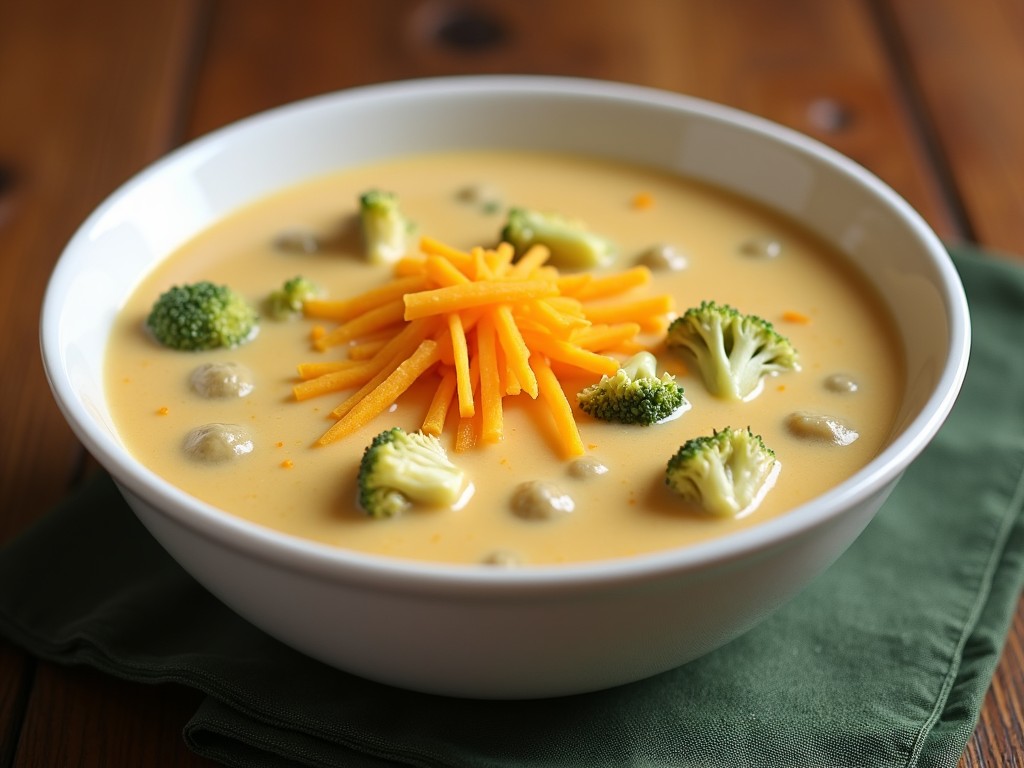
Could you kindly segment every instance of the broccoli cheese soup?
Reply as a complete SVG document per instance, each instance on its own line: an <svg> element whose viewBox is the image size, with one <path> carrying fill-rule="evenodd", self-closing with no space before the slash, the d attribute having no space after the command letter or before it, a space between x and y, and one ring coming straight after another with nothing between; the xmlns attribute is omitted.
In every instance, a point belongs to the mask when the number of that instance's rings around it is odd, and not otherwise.
<svg viewBox="0 0 1024 768"><path fill-rule="evenodd" d="M126 447L151 470L211 505L279 531L354 550L416 560L525 566L621 557L692 544L771 519L828 490L866 464L887 442L903 383L901 353L886 310L861 277L827 246L791 222L718 190L656 171L594 158L523 152L469 151L406 157L325 176L254 203L198 235L148 274L120 312L107 348L106 381L113 417ZM375 516L360 501L360 466L374 438L393 428L418 435L439 401L449 407L434 431L450 466L449 487L403 503ZM740 435L775 455L754 478L757 498L731 511L667 481L667 471L722 433ZM235 318L258 312L257 328L238 345L184 352L157 341L165 326L180 323L179 304L153 310L175 287L202 285L213 294L226 286L239 301ZM718 390L682 320L692 318L692 337L709 333L708 308L729 308L737 322L761 323L787 350ZM653 423L620 423L622 400L591 402L579 394L626 369L634 379L645 366L683 392ZM385 190L400 209L401 232L367 219L367 192ZM405 481L430 483L435 476L427 458L407 464ZM719 481L735 488L750 481L736 456ZM543 243L529 258L510 241L525 235ZM385 378L398 396L374 403L371 393ZM308 289L283 308L281 290L288 283ZM475 417L459 417L463 394L474 400ZM599 334L629 326L633 332L600 343ZM551 221L512 221L525 211ZM352 299L375 301L358 312ZM571 233L586 228L583 246ZM387 356L389 368L368 363Z"/></svg>

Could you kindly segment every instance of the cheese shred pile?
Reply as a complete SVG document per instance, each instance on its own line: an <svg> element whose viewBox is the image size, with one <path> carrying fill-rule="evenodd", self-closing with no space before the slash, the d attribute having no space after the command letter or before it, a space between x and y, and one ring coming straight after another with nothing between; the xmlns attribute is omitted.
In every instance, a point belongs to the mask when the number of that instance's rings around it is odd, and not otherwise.
<svg viewBox="0 0 1024 768"><path fill-rule="evenodd" d="M300 380L292 390L299 402L331 393L352 391L331 413L334 423L316 442L322 446L349 436L389 409L420 378L428 374L438 377L437 388L420 427L424 433L440 437L448 424L454 432L454 451L464 452L481 443L495 443L504 439L503 398L523 395L543 403L552 420L559 453L566 459L585 452L571 406L559 379L614 375L620 365L618 357L638 350L640 334L664 331L674 304L669 294L631 298L626 295L652 281L648 268L640 266L609 274L573 273L564 275L547 263L550 253L544 246L535 246L516 259L513 247L505 242L492 249L477 247L466 253L426 236L420 240L420 255L403 257L396 265L390 282L345 300L316 299L305 302L306 317L336 324L329 330L319 325L313 336L314 347L321 352L341 347L348 351L344 360L305 363L298 366Z"/></svg>

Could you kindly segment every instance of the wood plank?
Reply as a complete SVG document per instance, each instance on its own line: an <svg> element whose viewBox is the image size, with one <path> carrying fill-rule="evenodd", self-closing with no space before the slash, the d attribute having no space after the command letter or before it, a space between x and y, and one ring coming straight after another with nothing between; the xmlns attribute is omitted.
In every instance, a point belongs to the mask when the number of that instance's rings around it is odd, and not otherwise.
<svg viewBox="0 0 1024 768"><path fill-rule="evenodd" d="M1 0L0 17L13 22L0 25L0 72L24 72L26 77L0 77L0 99L6 117L0 123L3 216L0 220L0 252L7 261L0 287L0 324L23 332L0 334L0 359L20 366L19 375L0 376L0 423L4 423L5 439L0 442L0 494L8 504L0 522L0 542L11 536L63 495L82 458L80 449L50 396L38 354L38 316L46 281L63 246L91 209L128 177L169 149L176 131L175 110L188 69L179 57L190 50L189 34L194 23L194 3L166 2L142 5L125 0L109 0L99 5L60 0L26 4Z"/></svg>
<svg viewBox="0 0 1024 768"><path fill-rule="evenodd" d="M149 768L201 768L213 766L214 762L198 757L187 748L182 736L183 727L198 706L202 696L194 690L172 685L147 686L128 683L90 668L79 667L67 668L40 662L29 708L30 713L21 732L15 767L20 768L51 768L55 766L78 766L82 768L111 768L115 766L145 766Z"/></svg>
<svg viewBox="0 0 1024 768"><path fill-rule="evenodd" d="M34 664L23 652L15 648L4 640L0 640L0 680L4 681L0 689L0 766L11 766L19 740L20 730L31 683Z"/></svg>
<svg viewBox="0 0 1024 768"><path fill-rule="evenodd" d="M5 437L0 443L0 492L5 512L0 518L0 544L12 538L63 496L83 466L84 454L49 394L38 351L38 316L47 278L63 246L90 210L128 177L168 150L176 139L178 105L188 81L192 33L197 27L197 3L168 1L140 4L126 0L80 3L73 0L47 0L31 3L0 0L0 101L4 116L0 123L0 257L4 269L0 287L0 325L15 332L0 334L0 358L10 370L0 378L0 419ZM0 645L0 745L0 764L42 765L79 764L78 760L50 761L23 737L36 732L56 750L69 750L76 740L96 738L94 719L100 711L111 743L130 731L136 739L122 748L120 765L149 765L154 746L168 740L127 696L100 686L69 687L59 673L35 677L36 664L6 643ZM55 698L62 701L59 724L49 708Z"/></svg>
<svg viewBox="0 0 1024 768"><path fill-rule="evenodd" d="M968 13L960 0L934 0L925 11L912 0L888 0L884 8L898 24L901 45L905 46L914 81L923 95L923 105L934 128L936 144L960 193L962 205L970 223L972 237L978 242L1024 260L1024 63L1024 5L1014 0L972 0Z"/></svg>

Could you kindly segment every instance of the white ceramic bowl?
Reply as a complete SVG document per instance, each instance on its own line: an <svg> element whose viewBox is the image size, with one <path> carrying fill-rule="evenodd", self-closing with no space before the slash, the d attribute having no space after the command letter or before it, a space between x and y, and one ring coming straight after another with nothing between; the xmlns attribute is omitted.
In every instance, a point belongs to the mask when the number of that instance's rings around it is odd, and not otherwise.
<svg viewBox="0 0 1024 768"><path fill-rule="evenodd" d="M41 335L44 363L56 400L79 439L113 476L142 522L187 571L241 615L291 646L336 667L379 681L428 692L482 698L544 697L594 690L643 678L692 660L751 628L827 568L867 525L902 473L933 437L958 395L969 353L969 320L961 284L940 242L908 204L863 168L812 140L758 118L692 98L627 85L559 78L501 76L422 80L356 89L299 102L241 121L182 147L129 181L98 208L75 234L56 266L43 305ZM907 353L908 384L892 440L877 458L841 485L781 517L733 536L680 550L602 563L504 570L400 562L333 549L266 530L198 502L145 468L125 450L112 423L103 386L103 352L114 315L142 275L178 245L226 213L274 190L328 170L400 153L491 146L585 152L659 166L720 185L783 212L833 243L869 275L894 313Z"/></svg>

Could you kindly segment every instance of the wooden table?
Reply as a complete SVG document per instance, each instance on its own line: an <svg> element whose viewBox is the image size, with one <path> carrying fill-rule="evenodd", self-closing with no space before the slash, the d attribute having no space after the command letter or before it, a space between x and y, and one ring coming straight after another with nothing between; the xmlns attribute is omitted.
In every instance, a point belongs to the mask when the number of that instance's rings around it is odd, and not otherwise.
<svg viewBox="0 0 1024 768"><path fill-rule="evenodd" d="M762 115L819 138L871 169L911 202L944 238L973 240L1024 259L1024 4L1017 0L599 0L304 0L91 0L0 0L0 328L0 421L4 432L0 447L0 543L9 540L46 512L78 479L90 462L53 405L38 357L37 320L45 282L62 246L91 209L128 177L179 144L243 116L309 95L380 81L461 73L536 73L586 76L644 84L715 100ZM0 640L0 766L209 766L184 748L179 732L199 699L190 689L129 684L89 670L40 663ZM1024 766L1024 607L1021 603L977 729L960 766Z"/></svg>

